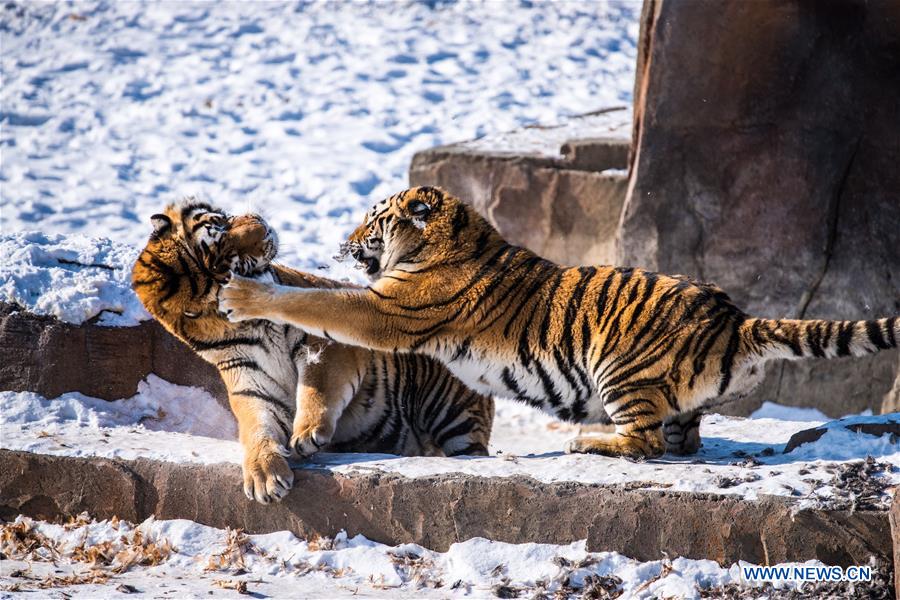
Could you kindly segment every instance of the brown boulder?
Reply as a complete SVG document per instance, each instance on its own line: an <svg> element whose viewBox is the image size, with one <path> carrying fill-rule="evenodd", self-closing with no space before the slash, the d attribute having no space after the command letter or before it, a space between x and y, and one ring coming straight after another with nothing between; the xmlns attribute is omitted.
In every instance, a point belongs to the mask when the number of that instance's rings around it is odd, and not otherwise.
<svg viewBox="0 0 900 600"><path fill-rule="evenodd" d="M864 319L900 314L900 168L900 53L900 3L849 0L829 2L731 1L712 11L702 3L656 0L645 3L635 94L634 153L631 185L618 234L618 263L689 275L718 284L751 314L768 317ZM766 399L789 405L817 407L833 417L869 408L877 412L897 373L897 354L888 352L870 358L774 364L761 391L731 409L746 414Z"/></svg>
<svg viewBox="0 0 900 600"><path fill-rule="evenodd" d="M134 327L105 327L90 322L79 325L65 323L53 317L36 315L0 301L0 390L35 392L51 399L67 392L79 392L88 396L111 400L130 397L136 393L138 384L151 373L176 384L203 387L227 407L227 398L224 385L217 371L155 321L145 321Z"/></svg>
<svg viewBox="0 0 900 600"><path fill-rule="evenodd" d="M891 528L893 553L895 597L900 598L900 490L895 490L889 519Z"/></svg>
<svg viewBox="0 0 900 600"><path fill-rule="evenodd" d="M897 356L898 362L896 369L896 376L892 387L887 393L882 400L881 413L884 414L896 412L900 412L900 355Z"/></svg>
<svg viewBox="0 0 900 600"><path fill-rule="evenodd" d="M630 143L619 124L625 111L619 110L572 120L564 127L528 128L499 136L422 151L413 157L409 177L411 185L437 185L468 201L499 230L508 241L528 248L540 255L563 264L609 264L614 260L615 233L627 186L626 166Z"/></svg>
<svg viewBox="0 0 900 600"><path fill-rule="evenodd" d="M280 504L264 506L244 498L238 464L197 465L140 459L135 461L62 457L0 449L0 519L20 514L44 518L71 516L87 509L96 518L120 517L138 521L152 515L164 519L185 518L216 527L241 527L254 534L288 529L300 536L333 536L341 530L389 544L412 542L443 552L453 543L479 536L511 543L540 542L562 544L585 538L591 551L616 551L641 560L656 560L666 555L713 559L724 565L744 560L760 564L817 559L832 565L866 564L871 555L888 561L892 552L887 510L799 510L795 499L771 496L753 500L714 494L677 493L632 487L563 483L545 484L525 477L495 478L453 474L413 478L370 472L339 474L316 468L295 469L294 489Z"/></svg>

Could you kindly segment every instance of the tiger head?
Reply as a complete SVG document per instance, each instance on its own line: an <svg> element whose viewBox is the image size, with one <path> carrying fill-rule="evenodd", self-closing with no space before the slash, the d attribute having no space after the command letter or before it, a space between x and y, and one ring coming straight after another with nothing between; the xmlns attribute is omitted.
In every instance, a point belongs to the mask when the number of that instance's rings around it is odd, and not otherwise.
<svg viewBox="0 0 900 600"><path fill-rule="evenodd" d="M499 238L498 234L473 208L438 187L417 187L403 191L376 204L366 215L364 222L349 236L348 240L341 248L341 255L350 254L374 282L384 273L402 265L414 270L420 269L435 259L446 259L458 254L479 250L478 246Z"/></svg>
<svg viewBox="0 0 900 600"><path fill-rule="evenodd" d="M278 251L277 235L261 217L252 214L232 216L206 203L188 200L181 203L169 205L164 211L151 217L153 231L147 244L133 268L132 285L145 307L155 316L164 322L183 317L190 319L217 313L216 294L221 284L227 281L230 270L248 277L267 272Z"/></svg>

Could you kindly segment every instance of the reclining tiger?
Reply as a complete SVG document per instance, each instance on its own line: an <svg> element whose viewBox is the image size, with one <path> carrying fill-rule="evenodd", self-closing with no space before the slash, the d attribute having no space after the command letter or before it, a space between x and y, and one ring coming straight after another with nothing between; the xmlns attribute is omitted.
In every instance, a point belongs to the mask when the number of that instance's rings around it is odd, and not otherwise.
<svg viewBox="0 0 900 600"><path fill-rule="evenodd" d="M238 423L240 441L244 449L243 483L246 496L265 504L282 498L292 486L294 476L286 460L291 450L303 457L319 450L392 453L406 455L486 455L494 409L492 398L469 390L440 363L423 355L382 353L334 343L289 326L276 326L262 319L234 325L218 312L217 293L231 271L287 285L308 288L335 288L343 284L271 263L278 251L277 236L261 218L255 215L231 216L205 203L186 201L152 217L154 231L133 268L133 287L145 307L170 331L218 369L227 388L230 405Z"/></svg>
<svg viewBox="0 0 900 600"><path fill-rule="evenodd" d="M404 191L375 205L344 247L366 270L373 282L366 290L298 290L235 278L220 293L220 305L233 321L264 318L294 325L344 342L382 350L420 352L439 359L474 390L521 400L570 422L596 422L611 419L616 431L594 436L578 436L568 444L567 451L642 458L659 456L666 451L665 423L677 428L690 427L699 408L748 391L761 380L764 363L770 359L861 355L897 346L900 318L860 321L782 320L752 318L737 308L720 288L684 277L609 266L565 268L505 242L494 228L471 207L437 188L421 187ZM681 445L682 452L697 451L699 432Z"/></svg>

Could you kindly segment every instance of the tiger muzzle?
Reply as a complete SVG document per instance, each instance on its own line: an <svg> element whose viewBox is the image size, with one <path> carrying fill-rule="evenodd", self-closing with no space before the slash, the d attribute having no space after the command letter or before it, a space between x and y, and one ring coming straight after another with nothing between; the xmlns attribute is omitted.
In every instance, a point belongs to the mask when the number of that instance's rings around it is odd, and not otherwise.
<svg viewBox="0 0 900 600"><path fill-rule="evenodd" d="M365 271L367 275L372 276L376 274L380 271L380 259L376 256L367 256L362 245L357 243L353 243L346 249L353 258Z"/></svg>

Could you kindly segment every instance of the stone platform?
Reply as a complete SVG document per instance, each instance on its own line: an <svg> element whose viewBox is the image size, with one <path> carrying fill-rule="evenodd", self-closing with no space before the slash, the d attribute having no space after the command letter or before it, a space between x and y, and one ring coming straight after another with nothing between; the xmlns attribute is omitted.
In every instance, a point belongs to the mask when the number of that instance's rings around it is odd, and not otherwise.
<svg viewBox="0 0 900 600"><path fill-rule="evenodd" d="M152 373L174 383L203 387L227 407L227 397L224 385L217 371L155 321L142 321L137 326L119 327L105 326L90 322L77 325L64 322L52 316L37 315L23 310L12 304L0 301L0 391L32 391L51 399L67 392L79 392L87 396L109 400L117 400L135 395L140 382Z"/></svg>
<svg viewBox="0 0 900 600"><path fill-rule="evenodd" d="M857 418L833 422L823 434L803 422L706 416L701 426L704 444L697 455L636 462L597 456L563 454L559 449L578 431L518 404L500 400L490 456L449 458L354 454L320 454L307 461L294 463L294 488L282 503L265 506L246 499L241 488L241 447L235 442L146 427L117 419L108 427L102 411L86 416L69 396L67 409L23 410L28 396L2 392L0 408L5 416L0 453L0 519L22 514L50 520L87 511L97 518L185 518L216 527L241 527L254 534L288 529L301 536L334 535L341 530L390 544L415 542L438 551L475 536L514 543L537 542L564 544L586 538L589 550L613 550L641 560L660 559L663 555L713 559L724 565L743 560L761 564L817 559L835 565L866 564L870 556L891 560L890 490L900 484L900 453L890 435L900 424L900 415ZM882 424L866 433L855 425L860 418ZM205 409L188 399L197 415ZM818 432L819 436L797 434L804 430Z"/></svg>
<svg viewBox="0 0 900 600"><path fill-rule="evenodd" d="M797 510L797 501L774 495L751 500L726 495L643 489L637 486L543 483L526 477L496 478L454 474L411 478L389 473L338 473L322 468L296 468L294 489L281 504L265 506L247 500L240 489L240 468L234 464L203 465L146 459L73 458L2 449L0 461L0 517L11 518L20 513L47 520L88 511L96 518L117 517L138 522L152 515L164 519L188 519L216 527L241 527L254 534L289 529L299 536L322 535L333 536L341 530L389 544L412 542L443 552L453 543L478 536L511 543L540 542L563 544L586 538L589 551L616 551L641 560L658 560L664 555L712 559L725 565L741 560L762 564L815 559L834 565L866 564L871 555L891 561L892 543L887 511Z"/></svg>

